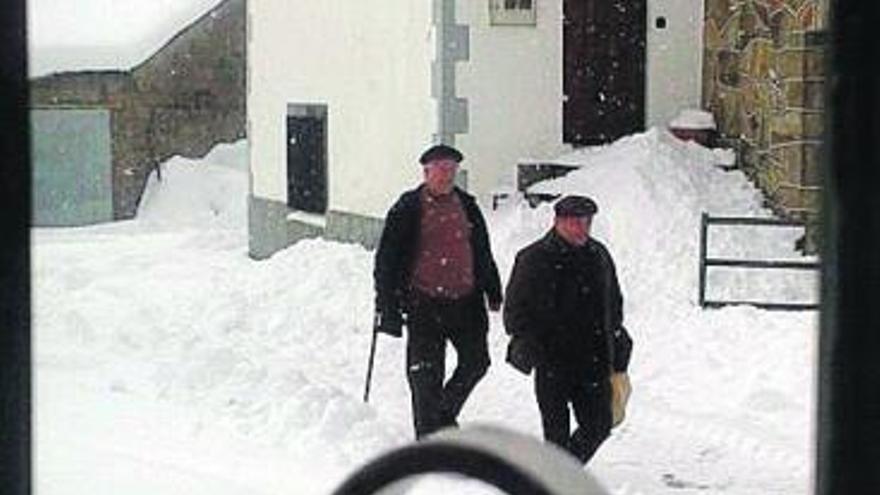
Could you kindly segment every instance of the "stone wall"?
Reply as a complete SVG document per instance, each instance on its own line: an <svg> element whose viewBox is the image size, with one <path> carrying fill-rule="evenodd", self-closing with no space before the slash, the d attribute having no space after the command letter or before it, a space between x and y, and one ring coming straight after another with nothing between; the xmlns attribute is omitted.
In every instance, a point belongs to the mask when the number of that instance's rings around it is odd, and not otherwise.
<svg viewBox="0 0 880 495"><path fill-rule="evenodd" d="M164 47L131 72L141 105L152 109L150 125L154 158L161 161L175 154L193 158L203 156L217 142L230 142L245 137L245 47L245 0L227 0L187 29L181 32Z"/></svg>
<svg viewBox="0 0 880 495"><path fill-rule="evenodd" d="M39 106L102 106L111 107L118 106L122 100L133 91L133 81L129 73L125 71L84 71L80 72L48 75L31 81L30 88L32 104Z"/></svg>
<svg viewBox="0 0 880 495"><path fill-rule="evenodd" d="M703 86L703 107L714 113L722 140L739 151L741 164L767 196L770 206L784 216L813 223L818 216L820 189L819 151L823 134L826 39L823 30L827 22L827 4L821 0L706 0L705 39Z"/></svg>
<svg viewBox="0 0 880 495"><path fill-rule="evenodd" d="M195 158L203 156L217 143L234 141L245 137L246 128L245 93L245 0L226 0L178 34L152 56L130 71L76 72L50 75L31 81L31 100L34 107L81 106L99 106L111 109L114 217L120 219L134 216L147 179L158 164L175 155Z"/></svg>

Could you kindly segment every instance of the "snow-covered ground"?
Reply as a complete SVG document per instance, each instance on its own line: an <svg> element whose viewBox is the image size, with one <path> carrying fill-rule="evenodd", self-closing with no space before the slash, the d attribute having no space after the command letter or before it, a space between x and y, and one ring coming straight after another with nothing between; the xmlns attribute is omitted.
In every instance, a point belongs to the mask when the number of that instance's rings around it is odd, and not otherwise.
<svg viewBox="0 0 880 495"><path fill-rule="evenodd" d="M404 375L403 341L380 337L370 404L361 402L372 320L372 253L360 246L317 240L303 241L261 262L246 255L246 144L222 145L200 162L175 158L163 165L162 181L151 179L136 220L83 228L33 230L35 433L35 485L37 494L326 494L365 460L411 439L409 394ZM615 494L803 494L810 487L817 313L813 312L772 312L744 306L705 311L696 305L699 213L769 216L758 194L741 173L716 169L717 155L653 129L606 147L586 149L559 159L582 169L535 188L589 194L600 204L593 231L615 255L625 297L625 322L636 342L630 371L634 389L626 421L605 443L588 468ZM540 437L540 426L530 381L504 364L505 337L499 314L492 314L489 339L494 364L462 412L462 423L493 423ZM498 265L506 281L516 250L543 234L553 215L549 204L533 209L513 199L494 212L485 208ZM711 271L709 296L766 298L802 302L816 301L816 278L802 274L718 273ZM799 230L725 228L710 235L710 253L717 256L794 258ZM498 493L475 484L451 489L449 479L428 479L417 493Z"/></svg>

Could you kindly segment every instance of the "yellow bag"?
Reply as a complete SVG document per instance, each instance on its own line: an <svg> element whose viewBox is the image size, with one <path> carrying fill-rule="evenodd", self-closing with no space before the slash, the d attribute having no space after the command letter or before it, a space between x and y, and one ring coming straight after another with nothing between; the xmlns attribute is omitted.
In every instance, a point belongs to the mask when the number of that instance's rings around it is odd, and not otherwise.
<svg viewBox="0 0 880 495"><path fill-rule="evenodd" d="M625 414L625 410L631 391L631 385L627 372L612 372L610 376L611 396L612 428L617 426L624 420Z"/></svg>

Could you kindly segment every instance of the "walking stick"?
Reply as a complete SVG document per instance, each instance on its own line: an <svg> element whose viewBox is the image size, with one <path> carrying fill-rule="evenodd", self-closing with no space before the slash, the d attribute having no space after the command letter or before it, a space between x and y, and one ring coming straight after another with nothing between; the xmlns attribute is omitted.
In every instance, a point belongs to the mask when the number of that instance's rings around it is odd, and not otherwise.
<svg viewBox="0 0 880 495"><path fill-rule="evenodd" d="M372 340L371 344L367 370L365 384L364 396L363 401L368 404L370 390L372 370L373 370L378 331L374 328L372 335Z"/></svg>

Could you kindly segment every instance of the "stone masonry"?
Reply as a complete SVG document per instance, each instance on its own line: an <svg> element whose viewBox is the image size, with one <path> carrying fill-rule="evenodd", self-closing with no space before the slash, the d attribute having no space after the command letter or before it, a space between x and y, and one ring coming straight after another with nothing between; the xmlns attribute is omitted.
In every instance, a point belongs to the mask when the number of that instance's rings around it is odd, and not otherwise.
<svg viewBox="0 0 880 495"><path fill-rule="evenodd" d="M823 104L825 77L827 3L821 0L706 0L704 37L703 106L715 115L722 141L738 149L742 166L764 192L772 208L785 217L803 220L808 223L807 250L815 249L816 224L820 205L820 171L819 150L822 142L824 111Z"/></svg>
<svg viewBox="0 0 880 495"><path fill-rule="evenodd" d="M113 179L113 209L116 220L134 216L147 179L160 163L174 155L195 158L203 156L217 143L234 141L246 137L245 89L245 0L225 0L174 37L152 56L131 70L72 72L48 75L31 81L31 103L33 107L51 108L104 107L111 111Z"/></svg>

